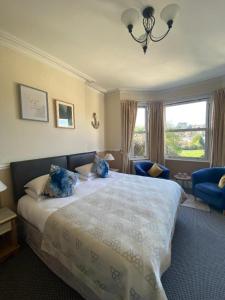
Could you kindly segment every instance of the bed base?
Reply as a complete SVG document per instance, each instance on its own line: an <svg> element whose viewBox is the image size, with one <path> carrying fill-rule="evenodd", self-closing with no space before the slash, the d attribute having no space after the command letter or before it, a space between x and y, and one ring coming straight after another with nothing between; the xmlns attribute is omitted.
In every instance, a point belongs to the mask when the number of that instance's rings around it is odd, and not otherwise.
<svg viewBox="0 0 225 300"><path fill-rule="evenodd" d="M34 252L45 264L48 268L60 278L68 285L80 294L84 299L89 300L100 300L98 296L94 294L92 290L83 283L77 278L54 257L41 250L42 233L38 229L21 217L19 219L21 232L23 240L27 243Z"/></svg>

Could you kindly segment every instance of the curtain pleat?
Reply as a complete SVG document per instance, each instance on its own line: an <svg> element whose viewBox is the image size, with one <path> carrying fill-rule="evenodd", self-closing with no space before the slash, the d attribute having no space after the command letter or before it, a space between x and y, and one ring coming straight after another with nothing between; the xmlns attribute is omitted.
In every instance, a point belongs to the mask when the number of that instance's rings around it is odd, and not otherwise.
<svg viewBox="0 0 225 300"><path fill-rule="evenodd" d="M149 106L150 111L149 116L149 154L150 160L151 160L160 164L164 164L164 107L162 102L151 102Z"/></svg>
<svg viewBox="0 0 225 300"><path fill-rule="evenodd" d="M137 111L137 102L135 101L130 101L126 100L128 101L124 101L121 103L121 107L122 135L122 150L123 158L122 171L125 173L130 173L131 171L130 163L129 159L129 155L131 148L134 131L136 119Z"/></svg>
<svg viewBox="0 0 225 300"><path fill-rule="evenodd" d="M221 89L217 91L216 91L214 95L213 105L212 124L212 152L211 165L212 167L216 167L225 166L225 89Z"/></svg>

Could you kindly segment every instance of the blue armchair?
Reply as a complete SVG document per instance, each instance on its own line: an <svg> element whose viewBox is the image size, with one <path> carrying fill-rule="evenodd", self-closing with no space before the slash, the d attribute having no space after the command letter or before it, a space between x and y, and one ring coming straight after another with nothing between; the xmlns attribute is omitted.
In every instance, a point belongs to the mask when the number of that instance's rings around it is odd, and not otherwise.
<svg viewBox="0 0 225 300"><path fill-rule="evenodd" d="M153 162L149 160L144 160L146 161L138 161L134 162L134 167L136 174L136 175L152 177L148 174L148 170L152 167L154 163ZM166 167L159 164L158 164L163 171L157 178L160 178L169 179L170 171Z"/></svg>
<svg viewBox="0 0 225 300"><path fill-rule="evenodd" d="M218 209L225 210L225 187L222 189L218 187L218 184L220 179L225 173L225 167L217 167L213 168L208 168L202 169L193 173L192 176L192 182L193 196L198 197L208 204L212 205L213 206Z"/></svg>

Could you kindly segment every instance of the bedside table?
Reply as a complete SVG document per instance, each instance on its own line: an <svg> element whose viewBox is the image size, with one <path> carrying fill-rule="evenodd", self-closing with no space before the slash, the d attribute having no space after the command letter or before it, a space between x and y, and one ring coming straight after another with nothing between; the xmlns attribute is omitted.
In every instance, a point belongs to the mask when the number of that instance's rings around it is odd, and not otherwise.
<svg viewBox="0 0 225 300"><path fill-rule="evenodd" d="M14 212L7 208L1 208L0 211L0 262L4 261L6 258L13 254L18 250L19 246L17 239L17 231L16 220L17 216Z"/></svg>

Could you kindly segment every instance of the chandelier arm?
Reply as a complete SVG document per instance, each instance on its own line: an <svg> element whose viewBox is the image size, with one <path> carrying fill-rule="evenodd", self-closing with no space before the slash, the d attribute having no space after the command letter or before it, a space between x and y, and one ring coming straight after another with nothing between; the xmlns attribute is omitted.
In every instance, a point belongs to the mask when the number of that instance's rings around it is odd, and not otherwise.
<svg viewBox="0 0 225 300"><path fill-rule="evenodd" d="M158 37L154 37L151 33L149 36L151 40L151 41L156 42L158 42L162 40L167 36L170 31L170 28L168 28L168 29L165 34L164 34L160 37L156 38Z"/></svg>
<svg viewBox="0 0 225 300"><path fill-rule="evenodd" d="M147 38L147 36L144 40L140 40L135 37L132 32L130 33L132 37L135 41L139 43L143 43L146 42Z"/></svg>
<svg viewBox="0 0 225 300"><path fill-rule="evenodd" d="M151 22L150 35L152 34L152 31L155 25L155 18L153 15L151 18Z"/></svg>
<svg viewBox="0 0 225 300"><path fill-rule="evenodd" d="M148 29L147 27L146 20L147 19L143 18L143 26L145 30L146 33Z"/></svg>
<svg viewBox="0 0 225 300"><path fill-rule="evenodd" d="M148 28L149 32L151 31L154 26L153 18L151 17L149 20L149 24Z"/></svg>
<svg viewBox="0 0 225 300"><path fill-rule="evenodd" d="M156 42L158 42L165 38L168 34L171 28L168 28L167 32L166 30L166 33L159 37L155 37L152 32L155 24L155 18L156 17L152 16L153 21L153 25L149 34L149 36L151 40L151 41Z"/></svg>

